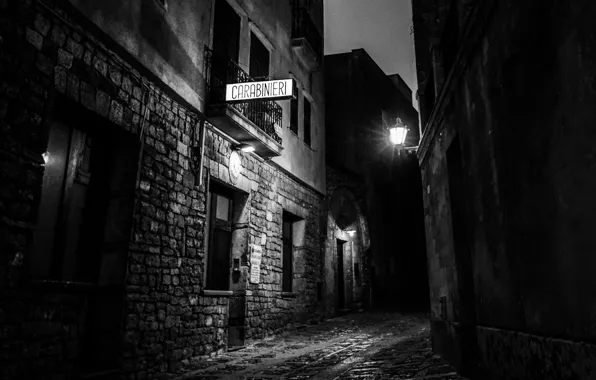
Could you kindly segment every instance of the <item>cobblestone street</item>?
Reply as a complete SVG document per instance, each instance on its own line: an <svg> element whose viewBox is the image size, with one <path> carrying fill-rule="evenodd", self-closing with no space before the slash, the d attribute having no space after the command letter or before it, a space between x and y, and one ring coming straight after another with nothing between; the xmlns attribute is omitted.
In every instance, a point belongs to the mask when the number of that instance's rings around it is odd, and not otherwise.
<svg viewBox="0 0 596 380"><path fill-rule="evenodd" d="M432 354L429 334L430 330L428 322L424 315L404 315L386 312L365 312L332 319L313 326L308 326L275 338L256 343L240 350L226 353L218 357L188 362L175 374L170 374L163 379L182 380L219 379L342 379L412 379L465 380L456 374L454 369Z"/></svg>

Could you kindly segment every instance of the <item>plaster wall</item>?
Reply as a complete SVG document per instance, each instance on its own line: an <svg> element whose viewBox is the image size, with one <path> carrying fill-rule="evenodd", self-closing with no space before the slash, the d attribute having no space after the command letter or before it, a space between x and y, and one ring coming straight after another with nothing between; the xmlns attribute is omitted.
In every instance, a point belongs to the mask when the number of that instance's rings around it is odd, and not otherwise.
<svg viewBox="0 0 596 380"><path fill-rule="evenodd" d="M594 4L588 1L554 2L502 2L482 4L480 15L490 15L489 21L480 21L487 28L477 44L471 44L461 76L444 99L445 105L437 111L438 128L422 158L422 166L432 310L433 318L440 317L440 297L447 296L447 321L436 321L436 348L446 356L458 343L456 323L463 321L456 258L452 235L449 185L445 153L455 137L461 143L467 204L466 221L471 252L475 290L476 332L484 366L494 378L592 378L594 349L590 344L596 335L592 322L594 278L589 269L594 266L593 248L596 241L589 228L596 223L593 212L596 189L593 173L596 135L592 126L596 120L593 104L596 98L594 69L595 57L591 48L596 37L591 26L591 18L596 12ZM587 363L586 369L575 364Z"/></svg>
<svg viewBox="0 0 596 380"><path fill-rule="evenodd" d="M70 0L72 4L85 16L186 101L202 113L205 108L205 75L204 46L211 46L214 0L202 0L168 1L166 9L155 0L144 1L136 0L125 2L114 0L98 2L91 0ZM270 77L275 78L295 78L300 89L299 126L298 136L289 130L290 116L290 101L277 101L283 110L283 123L281 134L284 149L281 156L274 159L282 168L322 193L325 188L325 129L324 87L322 70L311 72L300 63L292 49L291 39L292 11L290 2L230 0L230 4L241 16L241 30L239 64L245 71L249 72L250 35L255 32L270 51ZM303 100L306 96L312 103L311 147L304 143L303 116ZM316 25L322 30L322 18L317 16L322 3L314 3L313 10Z"/></svg>
<svg viewBox="0 0 596 380"><path fill-rule="evenodd" d="M114 0L108 0L99 2L91 0L69 0L72 5L144 66L198 110L204 111L205 92L204 69L204 46L209 44L211 27L212 0L200 0L168 1L166 9L157 1L134 0L125 2Z"/></svg>

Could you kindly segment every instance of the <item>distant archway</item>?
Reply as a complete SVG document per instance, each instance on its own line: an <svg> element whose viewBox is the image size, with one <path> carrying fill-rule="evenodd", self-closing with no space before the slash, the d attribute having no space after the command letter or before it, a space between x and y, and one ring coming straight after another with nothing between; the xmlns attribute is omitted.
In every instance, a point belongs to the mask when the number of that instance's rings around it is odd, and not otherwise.
<svg viewBox="0 0 596 380"><path fill-rule="evenodd" d="M335 188L328 199L327 232L325 247L325 259L324 272L326 293L325 298L326 315L331 316L349 309L361 308L363 304L367 304L368 282L366 278L368 264L365 255L370 245L369 230L367 220L356 197L350 188L345 185Z"/></svg>
<svg viewBox="0 0 596 380"><path fill-rule="evenodd" d="M340 230L344 230L353 229L361 236L364 250L368 249L370 245L370 240L367 220L361 209L356 198L351 190L345 186L340 186L334 190L329 201L329 210L335 224Z"/></svg>

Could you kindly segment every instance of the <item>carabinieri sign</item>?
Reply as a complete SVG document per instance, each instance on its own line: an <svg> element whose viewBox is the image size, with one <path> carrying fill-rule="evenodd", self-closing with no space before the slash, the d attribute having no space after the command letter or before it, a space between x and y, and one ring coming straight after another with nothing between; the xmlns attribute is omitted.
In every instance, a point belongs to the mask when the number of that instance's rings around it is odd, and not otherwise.
<svg viewBox="0 0 596 380"><path fill-rule="evenodd" d="M279 80L226 84L226 102L242 102L254 100L276 100L289 99L295 96L294 89L294 79L279 79Z"/></svg>

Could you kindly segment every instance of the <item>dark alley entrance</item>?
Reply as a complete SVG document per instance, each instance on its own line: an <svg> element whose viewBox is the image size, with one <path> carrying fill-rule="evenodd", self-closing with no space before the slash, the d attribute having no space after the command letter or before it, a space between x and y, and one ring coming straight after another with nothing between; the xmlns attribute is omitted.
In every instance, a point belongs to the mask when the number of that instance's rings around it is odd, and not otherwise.
<svg viewBox="0 0 596 380"><path fill-rule="evenodd" d="M208 379L351 379L466 380L458 375L454 369L432 353L429 333L428 314L401 314L385 311L375 311L350 314L342 317L331 319L317 325L294 330L283 335L248 346L242 350L227 353L215 358L198 361L189 361L176 373L166 374L159 379L176 380Z"/></svg>

